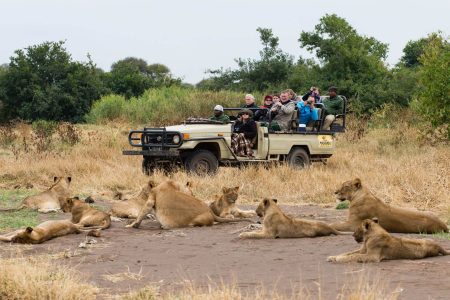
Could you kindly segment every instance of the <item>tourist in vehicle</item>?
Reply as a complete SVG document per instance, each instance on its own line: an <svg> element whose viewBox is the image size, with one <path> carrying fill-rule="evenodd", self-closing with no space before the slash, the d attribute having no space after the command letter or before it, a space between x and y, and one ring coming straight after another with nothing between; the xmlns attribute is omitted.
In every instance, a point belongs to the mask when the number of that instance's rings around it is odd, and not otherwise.
<svg viewBox="0 0 450 300"><path fill-rule="evenodd" d="M294 101L292 102L296 103L301 100L301 98L297 96L295 92L291 89L287 89L286 91L288 92L289 96L289 100Z"/></svg>
<svg viewBox="0 0 450 300"><path fill-rule="evenodd" d="M313 112L315 108L314 106L315 100L314 96L311 95L306 101L301 101L297 102L297 106L299 113L299 124L303 124L308 125L309 121L313 120Z"/></svg>
<svg viewBox="0 0 450 300"><path fill-rule="evenodd" d="M310 96L313 96L315 100L315 103L321 103L321 100L319 88L312 86L310 89L306 94L302 96L302 100L305 101L307 101Z"/></svg>
<svg viewBox="0 0 450 300"><path fill-rule="evenodd" d="M323 126L322 127L323 130L330 130L330 127L333 122L336 118L336 115L341 114L342 114L343 110L343 101L342 97L338 96L337 93L337 88L335 87L330 87L328 90L329 98L323 99L323 103L325 107L326 115Z"/></svg>
<svg viewBox="0 0 450 300"><path fill-rule="evenodd" d="M286 90L281 93L280 98L280 102L273 105L275 115L271 123L271 129L277 131L289 131L290 123L292 119L292 116L295 110L295 103L289 99L290 95L289 96L289 91Z"/></svg>
<svg viewBox="0 0 450 300"><path fill-rule="evenodd" d="M241 106L241 108L245 108L249 109L253 112L253 116L254 114L259 107L255 104L255 97L251 94L246 94L245 97L245 104Z"/></svg>
<svg viewBox="0 0 450 300"><path fill-rule="evenodd" d="M219 105L216 105L214 108L214 116L213 116L208 119L215 121L219 121L223 123L228 123L230 122L230 118L226 115L224 114L224 110L223 106Z"/></svg>
<svg viewBox="0 0 450 300"><path fill-rule="evenodd" d="M254 118L255 121L264 122L269 122L269 113L268 113L273 104L273 97L270 95L266 95L264 98L264 104L261 106L260 107L261 109L256 111Z"/></svg>
<svg viewBox="0 0 450 300"><path fill-rule="evenodd" d="M244 156L253 157L252 141L257 135L257 131L256 122L252 119L253 115L252 111L248 109L243 109L239 114L238 118L234 124L234 128L233 133L231 137L231 147L234 153L238 156Z"/></svg>

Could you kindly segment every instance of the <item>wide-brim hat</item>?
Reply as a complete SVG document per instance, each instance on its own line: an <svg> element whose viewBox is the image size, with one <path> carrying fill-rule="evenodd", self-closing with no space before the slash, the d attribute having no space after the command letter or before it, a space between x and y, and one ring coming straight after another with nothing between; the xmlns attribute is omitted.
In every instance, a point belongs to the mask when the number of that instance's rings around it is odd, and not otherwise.
<svg viewBox="0 0 450 300"><path fill-rule="evenodd" d="M243 115L242 114L246 113L251 117L253 117L253 112L249 109L242 109L239 114L239 115Z"/></svg>

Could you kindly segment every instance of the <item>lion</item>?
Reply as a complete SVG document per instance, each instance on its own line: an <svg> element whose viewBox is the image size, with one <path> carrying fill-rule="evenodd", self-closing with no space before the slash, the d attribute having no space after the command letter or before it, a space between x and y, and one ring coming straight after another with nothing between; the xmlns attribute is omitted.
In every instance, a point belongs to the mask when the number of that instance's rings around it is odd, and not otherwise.
<svg viewBox="0 0 450 300"><path fill-rule="evenodd" d="M7 242L21 243L28 244L39 244L56 237L58 237L70 234L77 234L83 232L80 225L74 224L69 220L50 220L42 223L38 225L34 228L28 227L25 229L21 229L5 235L0 236L0 241Z"/></svg>
<svg viewBox="0 0 450 300"><path fill-rule="evenodd" d="M223 223L241 221L249 221L246 219L238 219L238 220L222 218L215 215L205 202L181 191L181 185L172 180L168 180L161 183L151 190L148 200L142 208L137 219L125 227L131 227L138 228L144 217L149 213L153 211L157 220L160 222L163 229L179 228L193 226L211 226L215 221Z"/></svg>
<svg viewBox="0 0 450 300"><path fill-rule="evenodd" d="M379 262L383 260L404 259L419 259L441 255L450 255L449 251L445 250L433 240L425 239L415 239L400 237L395 237L391 235L382 227L378 223L378 219L374 218L373 220L368 219L364 220L356 230L354 234L354 238L359 243L364 242L362 247L354 251L336 256L331 256L326 259L330 262L358 262L362 263L371 262Z"/></svg>
<svg viewBox="0 0 450 300"><path fill-rule="evenodd" d="M349 209L348 221L335 223L330 225L337 230L342 231L355 231L363 220L370 219L375 217L379 219L379 224L389 232L404 233L434 233L443 231L448 232L448 226L436 216L430 212L424 212L392 206L385 203L371 193L367 188L363 187L359 178L344 182L340 188L335 193L337 197L340 201L349 200L350 204Z"/></svg>
<svg viewBox="0 0 450 300"><path fill-rule="evenodd" d="M81 200L77 197L73 198L67 198L65 202L62 205L62 210L66 213L71 211L72 217L71 221L75 224L80 225L84 227L97 227L100 229L106 229L110 227L111 223L111 219L109 214L105 212L96 209L92 207L87 203Z"/></svg>
<svg viewBox="0 0 450 300"><path fill-rule="evenodd" d="M112 216L120 218L125 218L136 219L138 216L142 208L145 204L148 199L151 189L155 187L156 183L153 181L149 181L141 190L138 195L126 200L119 202L113 204L111 210ZM192 188L192 182L188 181L184 189L183 189L187 194L193 195Z"/></svg>
<svg viewBox="0 0 450 300"><path fill-rule="evenodd" d="M264 198L258 206L256 212L259 217L263 217L263 226L261 231L242 232L239 237L243 239L248 238L260 239L267 238L300 238L307 237L328 236L332 234L337 235L343 234L330 226L324 222L293 218L283 213L277 204L277 199L272 199Z"/></svg>
<svg viewBox="0 0 450 300"><path fill-rule="evenodd" d="M12 211L19 210L24 208L37 209L40 213L45 213L57 211L61 209L61 204L66 198L70 197L70 189L71 177L54 177L54 184L47 190L36 195L26 197L20 206L15 208L0 209L0 211Z"/></svg>
<svg viewBox="0 0 450 300"><path fill-rule="evenodd" d="M248 218L256 216L256 213L253 211L247 211L241 210L236 207L236 201L238 196L239 186L232 188L222 187L222 195L218 196L215 201L212 202L209 206L215 215L226 218Z"/></svg>

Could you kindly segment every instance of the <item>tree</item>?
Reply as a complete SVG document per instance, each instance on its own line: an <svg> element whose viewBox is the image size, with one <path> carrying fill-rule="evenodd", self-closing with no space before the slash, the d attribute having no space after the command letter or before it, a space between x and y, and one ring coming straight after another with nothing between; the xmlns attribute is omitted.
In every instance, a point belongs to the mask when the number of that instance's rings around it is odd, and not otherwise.
<svg viewBox="0 0 450 300"><path fill-rule="evenodd" d="M293 65L293 58L288 54L279 49L279 38L273 35L272 29L262 28L257 28L263 48L259 53L261 58L257 60L239 58L235 60L238 66L237 70L225 70L221 69L215 70L210 70L209 74L213 75L213 82L207 81L199 85L199 87L211 87L216 90L221 89L231 89L243 91L264 91L277 86L287 81L290 69Z"/></svg>
<svg viewBox="0 0 450 300"><path fill-rule="evenodd" d="M81 121L90 108L93 101L99 98L103 89L99 74L89 56L87 63L73 61L70 55L63 46L64 42L47 42L15 51L15 55L11 57L8 70L3 79L5 118L19 118L27 120L45 119L51 120Z"/></svg>
<svg viewBox="0 0 450 300"><path fill-rule="evenodd" d="M419 91L415 100L412 104L417 111L429 120L434 127L445 124L450 124L450 79L449 75L450 61L450 44L441 34L433 34L429 36L429 41L424 49L424 53L419 57L419 62L422 66L419 72L420 82ZM448 131L448 137L450 140L450 125Z"/></svg>
<svg viewBox="0 0 450 300"><path fill-rule="evenodd" d="M404 55L400 58L400 65L410 68L416 67L421 65L419 59L423 54L426 48L431 41L439 40L439 33L431 33L428 37L424 38L414 41L410 40L404 48L403 51Z"/></svg>
<svg viewBox="0 0 450 300"><path fill-rule="evenodd" d="M156 64L148 65L145 60L133 57L129 57L118 61L113 64L107 80L109 88L115 93L123 95L127 98L136 97L142 95L146 89L154 87L169 86L175 84L181 84L181 80L172 76L168 67L162 64Z"/></svg>
<svg viewBox="0 0 450 300"><path fill-rule="evenodd" d="M311 32L302 32L299 39L300 45L309 51L315 53L321 64L322 81L330 85L336 85L342 94L355 98L363 103L365 110L378 106L386 100L381 98L379 94L384 91L384 86L387 82L388 71L384 63L387 53L388 45L380 42L372 37L361 36L350 25L345 19L341 18L334 14L328 16L328 14L321 18L319 24L315 25L315 30Z"/></svg>

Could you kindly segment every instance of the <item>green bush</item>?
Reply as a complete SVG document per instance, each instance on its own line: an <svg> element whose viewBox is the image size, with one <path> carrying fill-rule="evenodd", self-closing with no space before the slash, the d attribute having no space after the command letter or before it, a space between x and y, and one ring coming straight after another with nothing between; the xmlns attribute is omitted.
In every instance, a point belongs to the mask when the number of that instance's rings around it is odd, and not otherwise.
<svg viewBox="0 0 450 300"><path fill-rule="evenodd" d="M51 121L41 120L37 120L32 123L32 128L34 133L39 137L47 138L51 137L56 130L58 126L57 122Z"/></svg>
<svg viewBox="0 0 450 300"><path fill-rule="evenodd" d="M188 117L208 117L212 115L214 106L220 104L226 107L240 107L243 103L244 94L235 92L225 91L216 92L196 90L175 86L156 89L148 89L142 96L128 100L121 96L115 95L104 96L94 104L90 112L86 117L86 120L91 123L103 123L111 121L124 120L137 124L149 123L156 126L172 124L182 121ZM257 103L261 102L262 95L254 95L258 98Z"/></svg>

